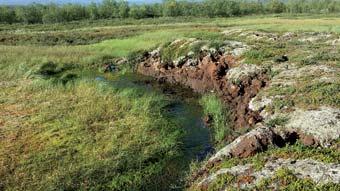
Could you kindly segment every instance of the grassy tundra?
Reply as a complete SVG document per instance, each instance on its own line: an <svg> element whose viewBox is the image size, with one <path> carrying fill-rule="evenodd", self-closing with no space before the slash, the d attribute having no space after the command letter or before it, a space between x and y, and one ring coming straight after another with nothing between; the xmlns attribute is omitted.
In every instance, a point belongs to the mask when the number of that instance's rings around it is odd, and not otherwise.
<svg viewBox="0 0 340 191"><path fill-rule="evenodd" d="M198 38L212 41L227 39L221 31L239 29L284 32L292 31L297 32L307 31L340 33L340 18L322 16L278 17L267 17L250 17L223 19L160 19L127 20L117 24L115 21L99 21L95 23L75 22L71 24L31 25L0 25L0 190L165 190L175 186L172 182L183 175L173 170L177 164L173 161L179 160L182 154L181 145L184 134L179 125L179 120L168 116L164 112L163 107L170 103L169 99L160 93L151 92L142 88L130 86L124 88L93 80L99 74L111 79L119 78L120 72L114 75L102 74L100 68L106 63L116 58L127 57L131 63L134 52L149 50L169 41L179 38ZM296 156L297 158L312 157L325 162L339 162L339 150L321 150L306 148L299 144L288 148L274 149L249 160L261 166L263 156ZM273 49L270 45L261 47L255 51L246 53L245 57L249 62L260 64L266 59L274 57L278 53L296 52L291 61L308 64L309 60L303 60L305 53L315 48L289 44L283 49ZM305 88L312 100L307 97L300 98L299 104L307 106L325 104L333 106L339 106L338 86L308 87L301 84L301 88ZM208 95L201 100L205 112L213 113L217 122L214 137L220 141L228 132L222 121L226 120L216 97ZM329 58L319 57L320 61L331 60L330 65L339 67L339 49L337 54L330 54ZM287 94L297 95L299 90L284 89L272 91L283 91ZM223 165L239 164L246 161L232 159ZM327 52L321 45L317 50ZM127 67L122 72L131 70Z"/></svg>

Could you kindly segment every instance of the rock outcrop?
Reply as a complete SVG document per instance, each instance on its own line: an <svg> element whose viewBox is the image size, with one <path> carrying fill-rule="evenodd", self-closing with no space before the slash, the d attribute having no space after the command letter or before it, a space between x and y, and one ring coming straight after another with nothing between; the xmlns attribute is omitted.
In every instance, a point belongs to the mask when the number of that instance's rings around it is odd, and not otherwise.
<svg viewBox="0 0 340 191"><path fill-rule="evenodd" d="M311 141L317 143L324 147L330 147L332 142L340 138L340 110L338 109L326 107L322 107L315 110L302 110L300 109L295 111L290 115L288 123L284 126L291 131L301 132L301 134L308 135L304 137L306 143L311 145Z"/></svg>
<svg viewBox="0 0 340 191"><path fill-rule="evenodd" d="M255 155L257 153L263 151L265 151L269 145L275 144L276 138L276 136L274 132L269 128L262 125L260 125L260 126L245 134L239 137L231 143L225 147L220 150L208 160L208 163L215 163L220 161L224 159L225 158L233 157L244 158Z"/></svg>
<svg viewBox="0 0 340 191"><path fill-rule="evenodd" d="M289 170L300 179L306 178L310 179L318 184L333 183L340 183L340 164L329 164L320 162L310 159L299 160L289 159L276 159L268 162L265 165L261 170L257 171L254 168L251 164L241 165L236 166L229 168L221 169L205 178L198 183L198 188L204 189L208 188L210 184L214 181L220 176L224 174L230 174L237 177L241 176L245 176L249 177L246 182L241 182L235 183L234 187L240 188L242 189L247 188L251 188L257 185L261 180L273 177L279 169L287 169ZM271 189L275 189L275 185L271 185L274 187Z"/></svg>

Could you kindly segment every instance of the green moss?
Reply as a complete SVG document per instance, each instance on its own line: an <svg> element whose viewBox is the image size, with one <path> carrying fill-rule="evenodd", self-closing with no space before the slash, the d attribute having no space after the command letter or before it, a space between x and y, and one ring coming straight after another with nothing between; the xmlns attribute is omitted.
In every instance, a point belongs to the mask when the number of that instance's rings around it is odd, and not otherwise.
<svg viewBox="0 0 340 191"><path fill-rule="evenodd" d="M323 50L319 51L314 55L316 56L313 56L314 59L320 61L336 61L340 59L338 52L334 52L334 50L330 49L328 50Z"/></svg>
<svg viewBox="0 0 340 191"><path fill-rule="evenodd" d="M339 106L340 104L340 84L338 83L331 83L319 82L321 83L307 84L298 90L299 95L300 94L304 94L304 96L299 97L296 99L306 105L320 105Z"/></svg>
<svg viewBox="0 0 340 191"><path fill-rule="evenodd" d="M271 48L273 47L266 47L265 44L262 48L262 46L255 49L252 49L246 52L244 55L245 58L247 63L256 64L260 64L265 61L268 60L272 60L275 56L283 54L280 52L282 51L277 51L273 49Z"/></svg>
<svg viewBox="0 0 340 191"><path fill-rule="evenodd" d="M322 105L331 106L335 106L335 107L340 105L339 98L340 100L340 84L335 82L330 83L324 82L309 82L315 78L311 76L311 77L304 79L300 79L297 83L293 85L284 87L276 86L271 87L266 93L269 96L274 96L279 95L284 97L279 97L274 99L273 103L270 109L276 110L278 111L284 108L290 108L296 106L306 108L310 108L317 107Z"/></svg>
<svg viewBox="0 0 340 191"><path fill-rule="evenodd" d="M318 184L314 183L311 179L300 179L295 176L290 170L286 169L279 169L275 174L275 176L271 178L263 180L256 186L256 189L263 190L273 188L273 186L281 190L301 191L320 190L337 190L340 188L339 184L332 183L322 184Z"/></svg>
<svg viewBox="0 0 340 191"><path fill-rule="evenodd" d="M288 122L288 118L284 117L277 117L275 118L270 120L265 124L269 127L283 126Z"/></svg>
<svg viewBox="0 0 340 191"><path fill-rule="evenodd" d="M209 183L208 191L216 191L226 189L228 187L232 187L232 184L235 180L235 176L228 174L224 174L219 176L210 184Z"/></svg>

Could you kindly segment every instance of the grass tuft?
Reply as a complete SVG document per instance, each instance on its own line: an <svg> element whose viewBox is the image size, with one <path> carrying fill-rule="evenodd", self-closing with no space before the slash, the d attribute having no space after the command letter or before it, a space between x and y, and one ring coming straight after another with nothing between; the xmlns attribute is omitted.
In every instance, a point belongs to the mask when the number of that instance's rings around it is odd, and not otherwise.
<svg viewBox="0 0 340 191"><path fill-rule="evenodd" d="M203 108L204 114L211 117L213 121L212 120L212 125L214 137L215 142L220 142L224 140L225 138L230 132L231 125L229 120L230 114L230 112L216 95L210 94L211 95L206 95L201 98L200 102Z"/></svg>

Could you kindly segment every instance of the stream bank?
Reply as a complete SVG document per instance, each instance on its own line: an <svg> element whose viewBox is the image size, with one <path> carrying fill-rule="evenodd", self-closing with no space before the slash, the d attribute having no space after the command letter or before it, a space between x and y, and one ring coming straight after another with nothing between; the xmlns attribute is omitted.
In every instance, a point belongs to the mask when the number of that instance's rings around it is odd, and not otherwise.
<svg viewBox="0 0 340 191"><path fill-rule="evenodd" d="M203 120L204 116L202 108L199 103L200 95L187 88L167 83L157 81L149 77L134 73L120 74L117 73L112 77L106 79L105 77L96 77L96 81L101 81L110 84L116 88L129 88L129 87L146 89L147 91L159 93L169 99L170 103L163 108L164 115L165 115L170 119L175 119L178 123L178 125L184 133L180 146L182 153L178 160L170 163L166 173L176 177L169 177L172 183L169 186L169 190L183 190L186 184L185 179L190 169L190 164L193 162L199 162L204 160L210 154L214 152L212 137L212 133Z"/></svg>
<svg viewBox="0 0 340 191"><path fill-rule="evenodd" d="M237 68L236 58L230 55L226 55L222 52L201 50L197 59L194 64L191 58L182 58L181 63L183 64L175 64L179 61L170 64L163 61L159 50L154 50L145 56L137 67L138 73L148 76L151 76L161 81L165 81L169 83L180 84L196 92L201 93L213 92L220 96L223 101L229 106L233 113L232 118L235 128L248 128L253 126L257 123L262 121L262 117L258 113L253 111L248 108L248 105L252 98L255 97L260 90L265 87L269 79L267 75L267 71L254 65L243 65Z"/></svg>

